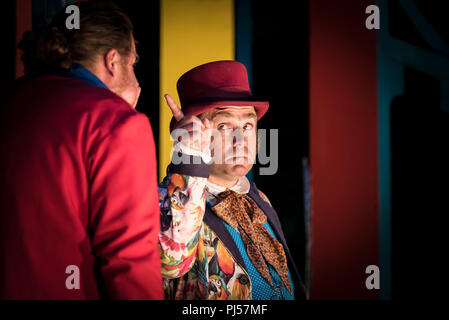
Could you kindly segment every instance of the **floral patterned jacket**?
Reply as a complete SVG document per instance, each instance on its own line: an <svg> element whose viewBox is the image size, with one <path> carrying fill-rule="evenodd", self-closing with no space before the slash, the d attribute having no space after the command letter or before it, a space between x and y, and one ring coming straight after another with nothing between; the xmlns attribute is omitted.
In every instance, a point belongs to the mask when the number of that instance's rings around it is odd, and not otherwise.
<svg viewBox="0 0 449 320"><path fill-rule="evenodd" d="M202 164L176 165L170 164L167 170L167 175L159 186L159 197L161 216L161 229L159 237L159 248L161 257L165 299L190 300L196 299L211 300L252 300L251 280L248 274L242 257L234 241L223 223L210 209L206 204L206 182L210 172L210 166L199 160ZM287 257L292 268L295 281L296 297L300 299L305 297L304 290L301 280L288 248L276 213L263 193L258 190L253 182L248 195L252 197L258 205L267 215L268 220L277 234L278 238L284 246Z"/></svg>

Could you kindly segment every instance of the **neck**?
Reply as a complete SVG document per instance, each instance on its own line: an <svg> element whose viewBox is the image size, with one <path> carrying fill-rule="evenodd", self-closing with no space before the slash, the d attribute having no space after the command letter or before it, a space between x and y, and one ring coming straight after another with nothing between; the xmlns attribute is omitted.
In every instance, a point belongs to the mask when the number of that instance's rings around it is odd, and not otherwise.
<svg viewBox="0 0 449 320"><path fill-rule="evenodd" d="M110 79L107 74L107 70L103 67L101 65L99 62L98 62L91 64L87 65L83 65L84 68L88 70L92 73L100 80L109 88L111 88L111 84Z"/></svg>
<svg viewBox="0 0 449 320"><path fill-rule="evenodd" d="M230 188L237 184L239 178L227 179L211 174L208 179L211 183L228 188Z"/></svg>

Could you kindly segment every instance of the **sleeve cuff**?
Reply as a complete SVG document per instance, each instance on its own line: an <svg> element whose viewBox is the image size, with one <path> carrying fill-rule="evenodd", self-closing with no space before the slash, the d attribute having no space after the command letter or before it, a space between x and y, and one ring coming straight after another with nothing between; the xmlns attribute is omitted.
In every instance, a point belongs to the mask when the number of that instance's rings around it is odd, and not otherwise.
<svg viewBox="0 0 449 320"><path fill-rule="evenodd" d="M205 163L201 157L189 155L178 153L178 157L183 160L180 164L170 163L167 169L167 173L174 173L191 176L208 178L209 177L212 165L211 163Z"/></svg>
<svg viewBox="0 0 449 320"><path fill-rule="evenodd" d="M201 157L204 163L211 164L212 160L210 152L210 150L209 149L207 153L197 150L193 149L180 143L181 142L176 141L174 144L174 152L179 152L185 155L188 155Z"/></svg>

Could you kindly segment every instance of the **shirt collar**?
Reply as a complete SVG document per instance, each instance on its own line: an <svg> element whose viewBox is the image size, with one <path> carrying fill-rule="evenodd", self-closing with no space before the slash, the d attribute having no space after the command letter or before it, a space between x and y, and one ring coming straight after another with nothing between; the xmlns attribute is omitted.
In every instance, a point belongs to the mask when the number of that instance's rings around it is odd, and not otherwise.
<svg viewBox="0 0 449 320"><path fill-rule="evenodd" d="M206 185L206 194L207 200L211 203L215 202L216 197L217 199L218 194L226 190L226 187L215 184L207 180ZM229 189L240 194L246 194L249 192L250 188L250 183L246 176L242 176L237 182L235 185L230 188Z"/></svg>
<svg viewBox="0 0 449 320"><path fill-rule="evenodd" d="M82 66L78 64L73 64L71 67L70 71L62 71L60 75L76 78L93 85L109 89L101 80L90 71Z"/></svg>

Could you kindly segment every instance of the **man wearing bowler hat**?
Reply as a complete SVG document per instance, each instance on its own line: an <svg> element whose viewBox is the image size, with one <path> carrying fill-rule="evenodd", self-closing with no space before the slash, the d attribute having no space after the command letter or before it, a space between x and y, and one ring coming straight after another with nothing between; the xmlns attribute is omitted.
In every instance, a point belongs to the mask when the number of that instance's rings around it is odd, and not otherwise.
<svg viewBox="0 0 449 320"><path fill-rule="evenodd" d="M159 197L161 212L161 228L159 239L165 295L167 299L207 299L216 300L237 299L242 300L305 299L305 290L289 250L276 212L267 198L246 176L253 166L256 153L257 122L268 110L268 102L255 100L251 95L246 69L243 64L235 61L217 61L198 66L182 75L176 84L181 104L181 110L169 95L164 96L173 114L170 129L175 141L172 162L167 169L167 175L159 186Z"/></svg>

